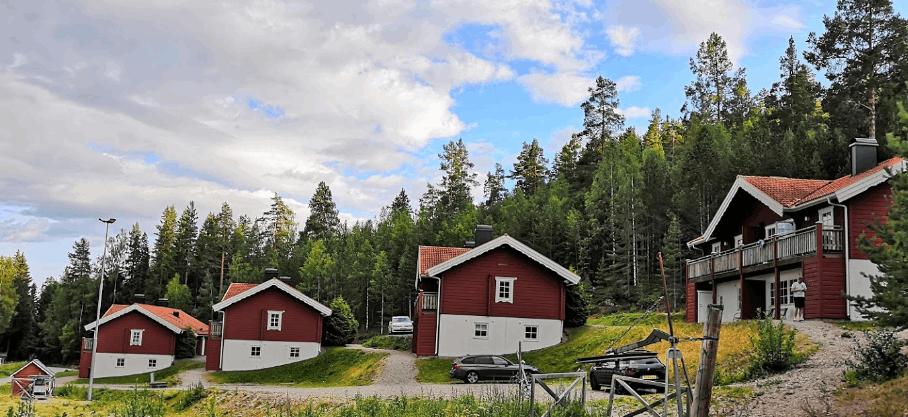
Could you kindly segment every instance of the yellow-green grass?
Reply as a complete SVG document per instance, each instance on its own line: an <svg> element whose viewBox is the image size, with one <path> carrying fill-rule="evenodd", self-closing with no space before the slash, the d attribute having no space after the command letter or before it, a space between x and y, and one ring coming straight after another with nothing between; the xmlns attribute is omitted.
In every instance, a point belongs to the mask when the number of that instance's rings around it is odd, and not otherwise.
<svg viewBox="0 0 908 417"><path fill-rule="evenodd" d="M27 363L24 361L18 361L14 362L8 362L0 365L0 377L6 377L20 368Z"/></svg>
<svg viewBox="0 0 908 417"><path fill-rule="evenodd" d="M432 383L439 384L452 383L457 381L450 377L450 373L452 363L452 359L448 358L421 358L416 360L417 376L417 381L423 383Z"/></svg>
<svg viewBox="0 0 908 417"><path fill-rule="evenodd" d="M388 353L378 353L337 347L327 349L327 351L314 358L290 364L260 370L242 371L222 371L209 374L209 379L216 383L265 384L270 385L286 385L302 387L349 386L370 385L382 367L382 361Z"/></svg>
<svg viewBox="0 0 908 417"><path fill-rule="evenodd" d="M204 367L204 363L199 361L188 359L176 360L172 366L154 372L155 378L155 382L162 382L171 385L176 385L180 383L179 374L184 371L192 369L196 369ZM150 383L150 373L138 374L113 377L95 378L94 384L120 385L132 385L137 384L141 385ZM74 383L81 384L87 384L89 379L79 379Z"/></svg>
<svg viewBox="0 0 908 417"><path fill-rule="evenodd" d="M835 394L834 408L838 411L838 415L864 415L886 417L904 417L908 398L908 371L901 376L901 377L881 383L866 383L853 387L842 388Z"/></svg>
<svg viewBox="0 0 908 417"><path fill-rule="evenodd" d="M64 370L66 371L61 371L56 373L54 377L59 378L73 376L79 375L77 370Z"/></svg>

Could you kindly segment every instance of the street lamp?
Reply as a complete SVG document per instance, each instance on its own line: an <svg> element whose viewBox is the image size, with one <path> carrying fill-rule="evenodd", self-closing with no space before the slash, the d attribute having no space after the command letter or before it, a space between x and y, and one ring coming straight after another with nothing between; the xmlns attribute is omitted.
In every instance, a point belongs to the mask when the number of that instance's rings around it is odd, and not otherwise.
<svg viewBox="0 0 908 417"><path fill-rule="evenodd" d="M110 224L114 223L117 219L111 218L106 220L98 218L100 222L105 223L105 230L104 247L102 256L101 271L99 279L99 287L98 300L96 312L96 319L93 331L93 338L90 368L89 383L87 395L87 400L91 402L92 398L93 381L96 365L96 356L101 308L103 292L103 284L104 280L107 245L109 229Z"/></svg>

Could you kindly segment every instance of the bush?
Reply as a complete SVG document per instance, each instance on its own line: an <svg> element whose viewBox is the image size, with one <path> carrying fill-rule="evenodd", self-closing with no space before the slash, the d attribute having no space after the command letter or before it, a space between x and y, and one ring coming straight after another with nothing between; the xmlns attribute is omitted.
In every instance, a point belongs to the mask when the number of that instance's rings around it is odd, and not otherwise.
<svg viewBox="0 0 908 417"><path fill-rule="evenodd" d="M124 399L123 405L115 410L112 415L116 417L163 417L166 413L166 409L163 398L159 395L146 390L142 390L134 389L127 398Z"/></svg>
<svg viewBox="0 0 908 417"><path fill-rule="evenodd" d="M781 322L776 325L769 319L764 319L757 322L757 333L750 340L753 347L752 359L748 373L753 377L773 373L785 371L791 368L795 360L794 348L796 331L785 328Z"/></svg>
<svg viewBox="0 0 908 417"><path fill-rule="evenodd" d="M412 337L408 336L400 336L376 335L363 342L363 346L371 348L404 351L409 351L411 348Z"/></svg>
<svg viewBox="0 0 908 417"><path fill-rule="evenodd" d="M353 342L355 338L358 326L358 322L355 318L349 305L345 302L343 298L338 296L329 305L333 314L325 319L323 334L323 344L330 346L343 346Z"/></svg>
<svg viewBox="0 0 908 417"><path fill-rule="evenodd" d="M892 330L885 329L865 333L867 342L857 342L853 350L855 358L847 360L848 370L846 374L846 380L853 385L860 381L882 382L899 376L908 365L908 358L900 352L905 343L901 341Z"/></svg>
<svg viewBox="0 0 908 417"><path fill-rule="evenodd" d="M179 393L175 402L175 408L179 411L185 410L192 406L207 396L207 392L202 384L198 383L191 386Z"/></svg>
<svg viewBox="0 0 908 417"><path fill-rule="evenodd" d="M196 335L191 329L186 329L183 333L178 336L176 345L175 354L175 359L186 359L195 357L196 353L196 344L197 342Z"/></svg>

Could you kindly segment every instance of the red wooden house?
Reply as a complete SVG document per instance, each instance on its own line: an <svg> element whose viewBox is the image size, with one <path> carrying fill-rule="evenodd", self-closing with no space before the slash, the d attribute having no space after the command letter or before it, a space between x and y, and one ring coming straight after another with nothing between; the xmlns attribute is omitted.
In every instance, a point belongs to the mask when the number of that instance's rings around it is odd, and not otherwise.
<svg viewBox="0 0 908 417"><path fill-rule="evenodd" d="M155 371L172 366L175 356L177 337L190 329L196 334L198 344L204 344L208 334L208 326L180 309L144 304L123 305L115 304L109 308L98 322L91 323L85 326L85 330L93 330L97 324L99 328L96 357L95 377L102 377L132 375ZM88 378L91 365L92 338L83 338L79 375L82 378Z"/></svg>
<svg viewBox="0 0 908 417"><path fill-rule="evenodd" d="M861 234L871 234L871 224L885 221L891 203L889 179L906 168L906 162L899 157L877 162L877 141L859 138L851 145L852 174L833 180L823 180L777 177L739 176L702 236L689 242L688 246L706 255L686 262L686 313L688 321L704 321L706 304L715 303L724 305L723 321L755 318L762 312L774 317L793 317L793 301L788 291L792 283L802 276L808 287L805 302L805 318L861 319L860 314L846 300L846 296L871 295L868 276L878 274L879 270L858 247Z"/></svg>
<svg viewBox="0 0 908 417"><path fill-rule="evenodd" d="M560 344L565 316L566 286L578 284L580 277L507 234L491 240L491 227L479 226L474 249L430 246L419 246L416 286L419 292L417 298L413 342L413 352L421 356L458 356L468 354L502 354L516 352L520 341L526 351Z"/></svg>
<svg viewBox="0 0 908 417"><path fill-rule="evenodd" d="M323 318L333 314L330 309L279 279L274 278L260 284L232 283L221 301L213 306L214 311L221 313L221 320L212 324L212 336L207 348L206 369L230 371L268 368L299 361L317 356L321 350Z"/></svg>
<svg viewBox="0 0 908 417"><path fill-rule="evenodd" d="M11 389L11 393L13 397L18 397L30 391L32 386L37 379L42 379L44 384L44 392L49 394L53 391L54 377L55 373L48 368L39 360L36 359L31 361L10 375ZM43 382L39 381L39 386Z"/></svg>

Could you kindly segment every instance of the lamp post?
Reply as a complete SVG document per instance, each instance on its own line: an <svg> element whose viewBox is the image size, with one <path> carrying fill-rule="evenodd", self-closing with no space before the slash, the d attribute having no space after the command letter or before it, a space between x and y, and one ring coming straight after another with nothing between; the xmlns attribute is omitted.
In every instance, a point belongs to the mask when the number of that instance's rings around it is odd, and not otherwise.
<svg viewBox="0 0 908 417"><path fill-rule="evenodd" d="M106 220L98 218L100 222L105 223L105 230L104 247L102 256L101 269L99 280L99 287L98 300L96 312L96 319L94 323L92 349L90 367L89 384L87 394L87 400L91 402L92 398L93 381L95 372L96 364L95 365L98 339L99 325L103 291L103 284L106 264L106 256L109 226L117 220L112 218Z"/></svg>

